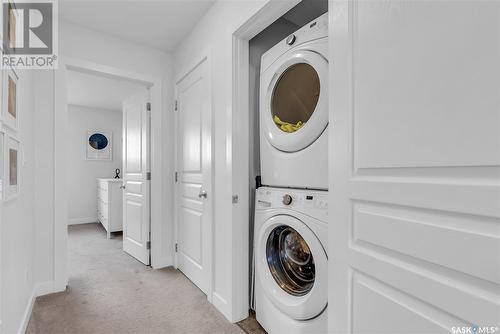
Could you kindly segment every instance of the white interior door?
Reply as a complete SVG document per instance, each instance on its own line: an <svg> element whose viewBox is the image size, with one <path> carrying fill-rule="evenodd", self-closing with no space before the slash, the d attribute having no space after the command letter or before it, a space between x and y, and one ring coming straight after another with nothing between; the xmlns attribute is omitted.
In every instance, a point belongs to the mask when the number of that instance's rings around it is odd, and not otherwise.
<svg viewBox="0 0 500 334"><path fill-rule="evenodd" d="M177 181L176 204L177 234L176 255L177 267L195 284L207 295L210 284L210 260L211 254L210 247L212 211L211 170L211 115L212 111L209 86L208 63L206 58L177 83Z"/></svg>
<svg viewBox="0 0 500 334"><path fill-rule="evenodd" d="M500 3L496 1L330 1L331 83L334 93L331 99L330 159L329 292L329 331L345 333L498 333L500 308L500 204L500 160L499 41Z"/></svg>
<svg viewBox="0 0 500 334"><path fill-rule="evenodd" d="M130 98L123 103L123 171L124 178L123 205L123 250L147 265L150 264L150 167L149 161L150 149L150 113L148 109L149 93L145 92Z"/></svg>

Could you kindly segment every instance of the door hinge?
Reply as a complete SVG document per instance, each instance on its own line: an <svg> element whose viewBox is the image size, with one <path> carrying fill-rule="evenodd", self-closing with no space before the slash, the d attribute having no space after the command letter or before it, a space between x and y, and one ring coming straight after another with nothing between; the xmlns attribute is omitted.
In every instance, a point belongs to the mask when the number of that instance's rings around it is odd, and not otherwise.
<svg viewBox="0 0 500 334"><path fill-rule="evenodd" d="M174 110L177 111L178 109L178 100L175 100L174 106Z"/></svg>
<svg viewBox="0 0 500 334"><path fill-rule="evenodd" d="M175 172L174 175L174 179L176 184L178 181L178 172Z"/></svg>
<svg viewBox="0 0 500 334"><path fill-rule="evenodd" d="M151 180L151 172L147 172L146 174L146 178L147 180Z"/></svg>
<svg viewBox="0 0 500 334"><path fill-rule="evenodd" d="M179 244L175 243L175 252L178 252L178 245Z"/></svg>
<svg viewBox="0 0 500 334"><path fill-rule="evenodd" d="M151 111L151 104L152 103L148 102L146 104L146 109L147 111Z"/></svg>
<svg viewBox="0 0 500 334"><path fill-rule="evenodd" d="M147 241L146 246L147 249L149 250L151 247L151 242L149 241Z"/></svg>

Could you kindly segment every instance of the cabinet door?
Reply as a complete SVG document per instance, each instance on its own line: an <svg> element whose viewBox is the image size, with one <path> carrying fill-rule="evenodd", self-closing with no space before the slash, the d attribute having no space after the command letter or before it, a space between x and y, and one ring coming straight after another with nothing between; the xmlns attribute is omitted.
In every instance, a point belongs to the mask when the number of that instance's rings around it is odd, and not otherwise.
<svg viewBox="0 0 500 334"><path fill-rule="evenodd" d="M499 327L500 301L500 103L499 99L500 47L500 1L330 1L331 86L334 90L330 100L330 148L329 303L329 331L343 333L450 333L463 326L471 333L486 333L485 328Z"/></svg>

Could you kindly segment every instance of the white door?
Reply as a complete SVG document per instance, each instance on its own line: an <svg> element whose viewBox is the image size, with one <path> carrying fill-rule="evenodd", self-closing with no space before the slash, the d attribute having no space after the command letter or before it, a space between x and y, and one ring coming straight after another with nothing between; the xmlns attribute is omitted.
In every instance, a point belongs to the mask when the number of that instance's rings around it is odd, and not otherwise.
<svg viewBox="0 0 500 334"><path fill-rule="evenodd" d="M177 236L176 254L177 266L184 274L206 294L208 295L210 271L210 246L212 212L211 208L213 195L211 191L211 115L212 111L209 87L208 63L206 58L177 83L177 185L176 202Z"/></svg>
<svg viewBox="0 0 500 334"><path fill-rule="evenodd" d="M499 172L500 160L499 41L500 3L496 1L334 1L330 1L331 85L330 158L329 293L329 328L330 332L355 333L494 333L500 326L500 187Z"/></svg>
<svg viewBox="0 0 500 334"><path fill-rule="evenodd" d="M150 150L150 113L148 109L149 93L145 92L130 98L123 103L123 173L124 177L123 206L123 250L145 264L149 265L150 261L150 168L149 160Z"/></svg>

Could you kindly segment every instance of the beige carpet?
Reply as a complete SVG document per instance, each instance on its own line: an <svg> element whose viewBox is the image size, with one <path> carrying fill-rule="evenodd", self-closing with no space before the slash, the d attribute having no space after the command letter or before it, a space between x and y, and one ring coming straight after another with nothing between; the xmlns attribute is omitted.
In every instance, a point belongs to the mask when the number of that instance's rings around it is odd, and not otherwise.
<svg viewBox="0 0 500 334"><path fill-rule="evenodd" d="M77 334L86 333L244 333L238 326L230 323L206 300L206 296L181 273L173 268L153 270L139 262L122 251L122 239L120 234L113 234L110 240L106 239L106 233L100 224L84 224L69 226L69 289L65 292L37 298L26 333L48 333L52 334L67 333Z"/></svg>

